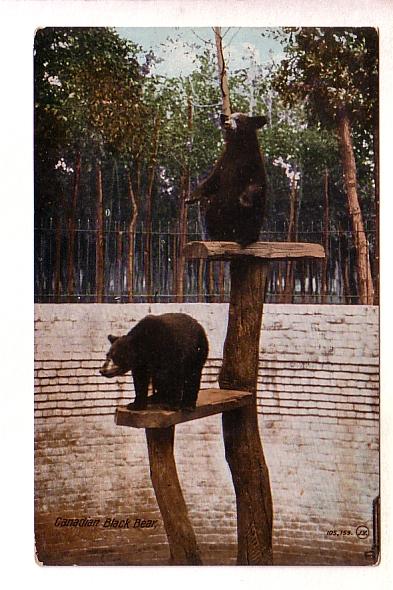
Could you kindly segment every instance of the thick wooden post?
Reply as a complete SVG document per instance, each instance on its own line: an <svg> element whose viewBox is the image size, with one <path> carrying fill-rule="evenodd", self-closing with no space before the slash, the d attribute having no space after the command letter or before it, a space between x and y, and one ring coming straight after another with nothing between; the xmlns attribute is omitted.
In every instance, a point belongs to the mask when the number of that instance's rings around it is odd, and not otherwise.
<svg viewBox="0 0 393 590"><path fill-rule="evenodd" d="M164 428L146 428L146 435L149 455L151 479L162 517L169 544L171 556L171 564L176 565L202 565L201 559L194 532L190 521L178 478L173 450L175 426Z"/></svg>
<svg viewBox="0 0 393 590"><path fill-rule="evenodd" d="M259 342L268 266L266 261L249 257L234 259L231 263L231 292L227 335L225 340L223 364L219 379L220 388L250 391L255 397L252 405L223 413L222 417L225 455L231 470L237 501L238 552L237 563L241 565L268 565L273 563L272 544L272 502L269 477L258 429L256 397L259 349Z"/></svg>

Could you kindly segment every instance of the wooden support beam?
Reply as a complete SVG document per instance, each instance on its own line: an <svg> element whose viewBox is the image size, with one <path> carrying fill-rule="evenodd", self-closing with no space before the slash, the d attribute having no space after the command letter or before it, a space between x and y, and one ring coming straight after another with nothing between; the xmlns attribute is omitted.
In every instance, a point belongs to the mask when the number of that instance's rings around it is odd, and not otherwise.
<svg viewBox="0 0 393 590"><path fill-rule="evenodd" d="M172 565L203 565L192 526L188 516L187 509L179 482L174 455L174 436L175 426L167 428L146 428L146 435L149 457L151 478L162 517L169 544Z"/></svg>
<svg viewBox="0 0 393 590"><path fill-rule="evenodd" d="M273 512L269 476L259 433L256 402L259 343L268 266L268 262L255 258L239 258L231 262L231 291L227 334L224 346L223 363L219 379L220 387L250 391L253 393L253 403L245 407L224 413L222 417L225 455L231 471L237 500L237 521L238 551L237 564L242 565L269 565L273 563L272 544L272 528Z"/></svg>
<svg viewBox="0 0 393 590"><path fill-rule="evenodd" d="M286 260L302 258L325 258L324 248L319 244L294 242L255 242L246 247L242 247L238 244L234 242L219 242L209 241L205 242L199 241L197 242L190 242L185 246L184 253L186 259L211 259L230 260L242 257L248 257L271 260Z"/></svg>
<svg viewBox="0 0 393 590"><path fill-rule="evenodd" d="M225 389L207 389L199 391L196 409L193 411L175 411L161 408L158 406L151 406L144 410L131 410L126 406L119 406L116 411L115 421L117 425L139 428L165 428L180 423L201 418L234 409L242 407L253 402L253 397L252 393L244 391L237 391Z"/></svg>

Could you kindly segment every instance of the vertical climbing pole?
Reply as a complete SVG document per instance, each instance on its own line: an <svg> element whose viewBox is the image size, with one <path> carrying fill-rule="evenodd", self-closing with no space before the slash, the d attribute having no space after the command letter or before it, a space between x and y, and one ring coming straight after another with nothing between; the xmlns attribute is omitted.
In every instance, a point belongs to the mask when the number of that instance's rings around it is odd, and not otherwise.
<svg viewBox="0 0 393 590"><path fill-rule="evenodd" d="M273 563L272 546L272 502L268 469L266 464L258 428L256 398L259 351L259 345L268 263L262 259L243 257L230 262L231 289L227 335L224 346L223 363L219 379L220 388L243 390L253 392L254 404L223 413L222 418L225 453L232 475L237 503L238 564L267 565Z"/></svg>
<svg viewBox="0 0 393 590"><path fill-rule="evenodd" d="M228 326L224 349L223 363L219 379L220 389L236 389L252 392L254 400L252 405L227 412L222 414L223 431L226 459L231 470L237 501L238 564L272 564L272 502L269 477L258 429L256 399L259 350L259 345L265 289L268 268L266 260L242 255L240 250L240 257L231 261L231 289ZM231 111L229 92L220 27L214 28L217 51L218 69L224 114L230 115Z"/></svg>

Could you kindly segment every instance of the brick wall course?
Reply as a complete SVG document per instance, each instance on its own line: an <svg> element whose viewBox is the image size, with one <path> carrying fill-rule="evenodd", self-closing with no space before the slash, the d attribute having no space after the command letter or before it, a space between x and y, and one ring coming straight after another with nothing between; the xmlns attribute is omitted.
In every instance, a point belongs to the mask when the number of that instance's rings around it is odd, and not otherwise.
<svg viewBox="0 0 393 590"><path fill-rule="evenodd" d="M202 387L216 386L227 323L227 304L53 305L35 305L35 473L36 543L39 559L52 564L167 564L169 553L165 534L149 476L149 468L144 431L114 425L114 411L117 405L127 403L134 397L131 376L106 381L98 372L108 348L107 333L124 334L146 314L182 311L191 315L203 324L208 335L210 347L209 359L203 373ZM363 553L371 547L371 537L361 541L354 534L359 523L372 527L371 503L379 490L379 425L378 308L357 306L265 305L258 377L258 406L260 430L270 474L275 512L274 523L274 546L275 564L367 563ZM234 563L236 558L236 505L230 473L224 457L220 415L176 426L175 452L181 484L205 563ZM132 528L126 531L111 529L60 528L53 526L56 517L80 518L87 515L95 518L120 517L158 519L159 527L153 530ZM351 536L328 537L328 529L351 529Z"/></svg>

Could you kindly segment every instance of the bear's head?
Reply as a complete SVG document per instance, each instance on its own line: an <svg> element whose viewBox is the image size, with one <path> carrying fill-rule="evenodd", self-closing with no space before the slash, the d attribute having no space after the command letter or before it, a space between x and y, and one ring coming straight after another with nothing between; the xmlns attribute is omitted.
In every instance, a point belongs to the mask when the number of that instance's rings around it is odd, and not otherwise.
<svg viewBox="0 0 393 590"><path fill-rule="evenodd" d="M256 130L264 126L268 122L265 116L251 116L241 113L234 113L229 116L222 114L220 116L220 121L225 133L227 139L255 134Z"/></svg>
<svg viewBox="0 0 393 590"><path fill-rule="evenodd" d="M105 363L99 371L101 375L109 378L125 374L131 369L132 361L131 356L130 345L126 336L115 336L109 335L108 339L111 344L110 350L107 354Z"/></svg>

